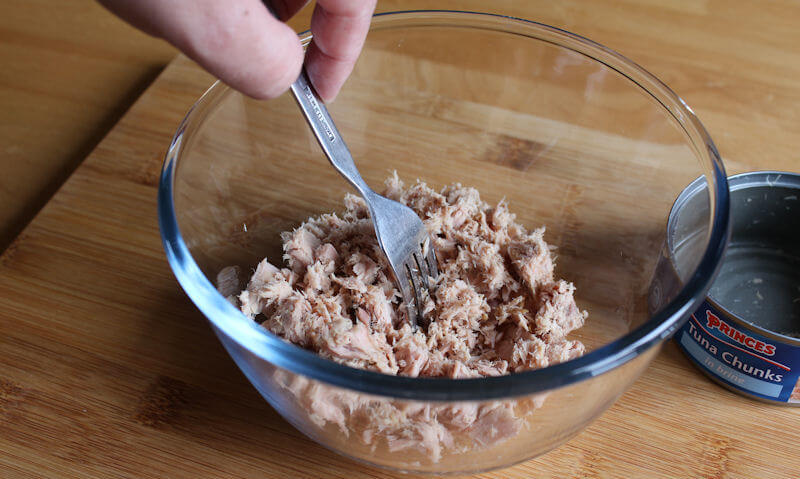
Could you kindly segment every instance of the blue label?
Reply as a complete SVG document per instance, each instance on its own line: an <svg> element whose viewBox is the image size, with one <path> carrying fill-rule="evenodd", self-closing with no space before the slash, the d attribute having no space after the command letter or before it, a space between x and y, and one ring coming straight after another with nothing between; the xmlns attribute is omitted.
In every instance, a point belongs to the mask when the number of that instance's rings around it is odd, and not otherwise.
<svg viewBox="0 0 800 479"><path fill-rule="evenodd" d="M679 345L698 366L732 387L768 400L784 402L800 402L800 347L782 343L761 335L727 319L725 313L718 311L705 301L677 334L676 339Z"/></svg>

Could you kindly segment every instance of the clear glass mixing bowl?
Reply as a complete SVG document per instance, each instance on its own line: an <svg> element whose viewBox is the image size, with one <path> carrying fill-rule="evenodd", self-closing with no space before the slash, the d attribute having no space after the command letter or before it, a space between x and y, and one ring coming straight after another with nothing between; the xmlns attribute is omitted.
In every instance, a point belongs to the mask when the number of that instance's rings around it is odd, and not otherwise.
<svg viewBox="0 0 800 479"><path fill-rule="evenodd" d="M251 322L217 292L213 284L220 269L234 264L249 272L264 257L281 264L280 231L292 229L309 216L343 209L342 197L350 188L326 161L289 94L269 102L253 101L217 82L191 108L168 149L159 191L159 218L167 256L177 278L246 376L283 417L315 441L354 459L399 470L444 473L478 471L509 465L547 452L583 429L633 383L669 337L703 298L716 271L727 238L728 198L724 169L708 133L684 102L656 78L615 52L568 32L536 23L494 15L462 12L416 11L377 15L354 73L330 110L366 181L377 188L393 169L407 182L420 178L437 188L453 182L476 187L490 204L505 198L526 228L547 225L546 240L558 248L557 275L575 283L578 306L590 312L585 327L570 335L586 343L587 355L555 366L502 377L460 380L398 377L353 369L327 360L284 341ZM666 220L671 204L684 187L700 175L708 181L708 230L686 284L660 301L658 312L648 312L648 293L665 235Z"/></svg>

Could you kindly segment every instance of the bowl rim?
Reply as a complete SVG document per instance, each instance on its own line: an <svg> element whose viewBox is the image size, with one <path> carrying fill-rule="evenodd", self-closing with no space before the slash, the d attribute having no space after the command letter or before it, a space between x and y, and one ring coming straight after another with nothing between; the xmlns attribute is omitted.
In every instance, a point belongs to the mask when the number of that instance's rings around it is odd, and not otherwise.
<svg viewBox="0 0 800 479"><path fill-rule="evenodd" d="M428 25L425 20L482 21L488 28L507 33L509 27L525 30L526 36L572 50L602 64L627 78L658 102L681 126L698 156L705 156L711 165L704 176L713 178L714 202L708 244L696 269L672 301L638 327L613 341L580 357L548 367L503 376L460 379L394 376L345 366L285 341L249 320L219 293L191 256L178 226L173 197L173 187L177 162L181 154L184 135L196 109L229 88L217 80L191 107L177 129L166 153L158 188L158 220L167 259L179 283L190 298L211 323L218 336L230 338L240 347L275 366L339 387L370 394L410 400L471 401L514 397L552 390L594 377L621 366L672 335L702 302L719 268L729 235L729 195L726 174L719 154L707 131L688 105L661 81L638 65L616 52L584 37L538 22L500 14L453 10L407 10L379 13L373 17L371 30L402 20L411 22L404 27ZM694 132L702 141L696 141L689 132Z"/></svg>

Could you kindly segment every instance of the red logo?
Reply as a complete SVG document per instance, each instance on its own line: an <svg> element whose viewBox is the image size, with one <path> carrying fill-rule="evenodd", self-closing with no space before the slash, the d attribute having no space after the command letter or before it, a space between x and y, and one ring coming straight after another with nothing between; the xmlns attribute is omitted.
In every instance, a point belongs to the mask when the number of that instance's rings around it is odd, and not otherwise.
<svg viewBox="0 0 800 479"><path fill-rule="evenodd" d="M734 341L751 349L760 353L771 356L775 354L775 346L764 342L752 337L723 321L709 310L706 310L706 315L707 327L710 329L717 329Z"/></svg>

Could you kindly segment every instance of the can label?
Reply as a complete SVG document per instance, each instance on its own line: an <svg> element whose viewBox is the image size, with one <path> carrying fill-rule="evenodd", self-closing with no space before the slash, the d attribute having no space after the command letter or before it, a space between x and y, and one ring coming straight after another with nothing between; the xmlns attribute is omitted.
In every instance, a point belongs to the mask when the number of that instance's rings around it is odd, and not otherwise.
<svg viewBox="0 0 800 479"><path fill-rule="evenodd" d="M704 301L700 308L695 312L676 335L675 339L688 356L701 368L730 386L744 392L767 400L794 403L800 403L800 347L780 342L764 336L728 319L725 312L720 311L707 301Z"/></svg>

